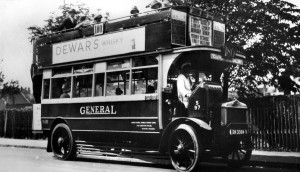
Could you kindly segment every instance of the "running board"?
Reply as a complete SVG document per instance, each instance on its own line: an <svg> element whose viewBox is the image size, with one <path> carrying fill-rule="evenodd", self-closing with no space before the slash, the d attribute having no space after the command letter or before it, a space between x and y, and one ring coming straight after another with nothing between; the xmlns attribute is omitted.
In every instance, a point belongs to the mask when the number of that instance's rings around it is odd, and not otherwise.
<svg viewBox="0 0 300 172"><path fill-rule="evenodd" d="M132 157L139 158L144 158L167 159L170 158L166 155L160 153L160 152L149 149L127 148L125 149L121 147L113 147L105 145L95 145L79 143L76 143L77 150L79 155L90 155L97 156L116 157L123 157L134 158Z"/></svg>

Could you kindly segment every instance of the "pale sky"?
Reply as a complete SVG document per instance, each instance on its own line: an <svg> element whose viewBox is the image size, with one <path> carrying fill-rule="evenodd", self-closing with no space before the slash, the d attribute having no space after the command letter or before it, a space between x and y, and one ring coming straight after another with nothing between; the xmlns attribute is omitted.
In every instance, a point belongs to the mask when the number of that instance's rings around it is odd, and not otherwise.
<svg viewBox="0 0 300 172"><path fill-rule="evenodd" d="M103 14L106 12L110 12L110 19L116 18L128 15L133 5L136 5L141 12L146 11L145 6L149 4L152 0L0 0L0 59L4 60L0 64L0 70L2 70L5 76L5 80L8 81L12 79L19 81L21 87L32 87L30 72L30 68L32 61L32 46L28 39L30 35L27 28L34 25L41 26L45 24L44 20L48 18L51 12L57 12L60 5L67 3L77 4L77 2L84 2L90 9L91 13L95 13L100 8ZM286 0L288 1L300 7L300 0Z"/></svg>

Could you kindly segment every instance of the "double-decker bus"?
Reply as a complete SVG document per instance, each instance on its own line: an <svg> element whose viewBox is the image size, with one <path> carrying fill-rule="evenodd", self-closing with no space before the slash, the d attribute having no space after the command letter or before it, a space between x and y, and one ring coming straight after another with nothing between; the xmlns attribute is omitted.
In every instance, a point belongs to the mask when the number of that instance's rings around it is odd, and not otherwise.
<svg viewBox="0 0 300 172"><path fill-rule="evenodd" d="M249 160L252 152L251 134L252 128L247 115L247 106L237 100L222 102L222 88L220 78L225 69L233 65L242 64L245 57L232 46L225 46L225 25L219 16L201 9L184 6L174 6L168 8L152 11L138 17L126 18L88 26L77 30L71 30L38 37L34 42L34 51L32 69L32 76L34 93L37 104L34 104L33 130L40 130L48 139L47 151L54 153L55 157L64 160L74 158L77 154L94 153L112 153L126 156L126 153L144 155L152 154L169 156L172 164L177 171L194 171L198 166L199 162L211 157L222 157L230 166L240 166ZM189 101L184 105L178 96L177 79L181 72L181 68L185 63L189 63L187 74L194 85L190 94L184 97Z"/></svg>

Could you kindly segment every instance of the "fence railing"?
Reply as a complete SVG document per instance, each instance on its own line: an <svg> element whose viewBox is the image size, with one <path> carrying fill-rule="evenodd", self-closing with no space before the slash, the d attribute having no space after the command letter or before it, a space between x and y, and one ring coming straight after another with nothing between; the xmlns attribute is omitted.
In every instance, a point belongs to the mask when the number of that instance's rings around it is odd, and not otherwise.
<svg viewBox="0 0 300 172"><path fill-rule="evenodd" d="M33 138L32 127L32 109L30 108L25 108L23 109L18 109L4 110L0 111L0 137L13 138L18 138L22 139L27 138Z"/></svg>
<svg viewBox="0 0 300 172"><path fill-rule="evenodd" d="M252 138L254 143L255 149L263 150L286 151L295 151L299 152L300 150L300 96L275 96L271 97L266 97L251 99L242 100L248 105L249 111L250 122L255 126L259 129Z"/></svg>

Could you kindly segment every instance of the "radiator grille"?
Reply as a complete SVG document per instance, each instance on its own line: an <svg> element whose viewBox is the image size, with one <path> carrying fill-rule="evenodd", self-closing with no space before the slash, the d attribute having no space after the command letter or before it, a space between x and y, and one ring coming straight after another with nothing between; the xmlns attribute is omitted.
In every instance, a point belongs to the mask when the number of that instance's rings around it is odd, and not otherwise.
<svg viewBox="0 0 300 172"><path fill-rule="evenodd" d="M225 108L222 114L222 118L226 124L235 123L247 123L247 109L241 108Z"/></svg>

